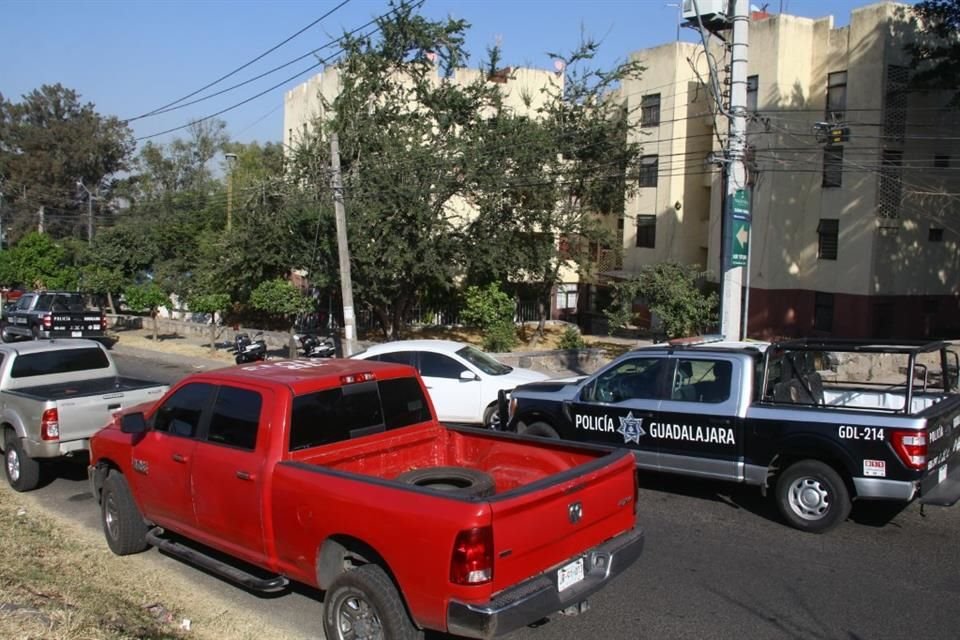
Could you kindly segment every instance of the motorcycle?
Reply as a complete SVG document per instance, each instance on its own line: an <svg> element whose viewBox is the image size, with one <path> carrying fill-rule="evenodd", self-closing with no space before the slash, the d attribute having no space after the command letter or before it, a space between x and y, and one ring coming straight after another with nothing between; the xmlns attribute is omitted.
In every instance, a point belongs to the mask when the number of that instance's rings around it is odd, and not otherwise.
<svg viewBox="0 0 960 640"><path fill-rule="evenodd" d="M262 332L259 332L251 339L247 333L238 333L234 338L235 363L240 364L266 360L267 356L267 347L265 341L262 337Z"/></svg>
<svg viewBox="0 0 960 640"><path fill-rule="evenodd" d="M304 357L309 358L328 358L335 357L336 353L336 349L335 344L332 338L328 336L319 336L314 334L304 333L296 333L295 337L300 348L303 352Z"/></svg>

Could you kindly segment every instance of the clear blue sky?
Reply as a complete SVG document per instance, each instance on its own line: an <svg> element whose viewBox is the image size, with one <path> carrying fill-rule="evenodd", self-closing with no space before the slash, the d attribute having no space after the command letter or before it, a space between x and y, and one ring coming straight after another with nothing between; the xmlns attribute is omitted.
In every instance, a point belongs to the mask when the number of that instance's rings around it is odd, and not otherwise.
<svg viewBox="0 0 960 640"><path fill-rule="evenodd" d="M43 84L61 83L80 92L84 101L94 102L100 113L126 118L142 114L190 93L267 50L338 5L341 0L237 0L233 1L113 0L0 0L0 93L12 100ZM546 51L568 52L576 46L582 31L603 42L600 61L604 66L625 58L632 51L668 42L676 37L677 0L427 0L420 12L431 18L456 17L471 22L467 45L473 65L482 63L487 46L499 41L503 50L503 65L551 68ZM247 79L304 54L388 11L387 0L352 0L329 17L257 63L211 89L208 93ZM310 76L309 72L222 116L234 140L280 141L282 134L283 92ZM205 102L131 123L136 136L150 135L226 108L265 90L311 65L310 57L258 81ZM866 0L770 0L768 10L812 17L834 14L837 25L847 24L851 8L871 3ZM693 39L691 30L683 30L682 39ZM157 138L158 143L170 140L173 134Z"/></svg>

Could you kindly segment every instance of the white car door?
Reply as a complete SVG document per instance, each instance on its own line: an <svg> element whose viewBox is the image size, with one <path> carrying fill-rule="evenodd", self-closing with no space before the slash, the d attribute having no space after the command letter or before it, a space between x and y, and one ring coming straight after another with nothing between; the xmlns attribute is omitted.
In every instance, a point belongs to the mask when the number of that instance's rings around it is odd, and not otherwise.
<svg viewBox="0 0 960 640"><path fill-rule="evenodd" d="M481 397L482 387L481 383L472 372L469 380L460 377L463 372L469 372L466 366L448 355L433 352L421 351L419 355L419 371L429 392L440 422L457 422L482 423Z"/></svg>

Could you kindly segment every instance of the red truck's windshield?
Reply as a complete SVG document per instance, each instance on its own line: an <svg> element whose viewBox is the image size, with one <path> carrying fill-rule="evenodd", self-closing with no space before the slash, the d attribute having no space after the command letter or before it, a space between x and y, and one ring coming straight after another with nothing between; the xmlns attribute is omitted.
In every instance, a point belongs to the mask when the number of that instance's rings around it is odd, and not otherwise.
<svg viewBox="0 0 960 640"><path fill-rule="evenodd" d="M411 377L356 383L295 397L293 402L289 449L294 451L344 440L366 434L397 428L431 420L430 410L417 379Z"/></svg>

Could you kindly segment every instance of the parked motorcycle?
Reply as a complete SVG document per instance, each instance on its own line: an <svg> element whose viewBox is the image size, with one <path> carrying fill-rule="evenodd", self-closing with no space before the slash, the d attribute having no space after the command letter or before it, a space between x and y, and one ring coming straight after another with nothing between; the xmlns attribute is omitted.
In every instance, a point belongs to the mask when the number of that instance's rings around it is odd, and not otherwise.
<svg viewBox="0 0 960 640"><path fill-rule="evenodd" d="M336 356L336 349L335 344L332 338L328 336L319 336L315 334L305 333L298 333L294 336L305 358L328 358Z"/></svg>
<svg viewBox="0 0 960 640"><path fill-rule="evenodd" d="M234 338L235 363L240 364L265 360L267 356L267 348L262 332L259 332L251 339L247 333L238 333Z"/></svg>

